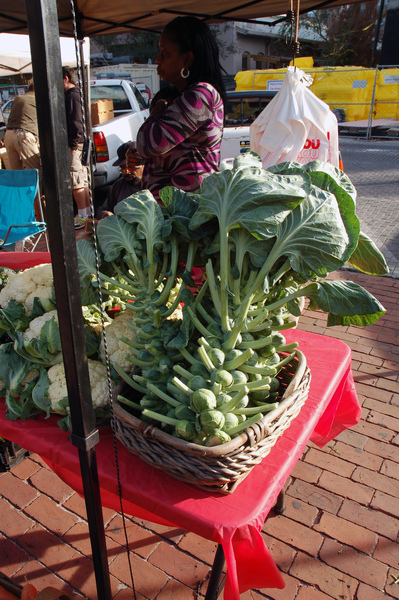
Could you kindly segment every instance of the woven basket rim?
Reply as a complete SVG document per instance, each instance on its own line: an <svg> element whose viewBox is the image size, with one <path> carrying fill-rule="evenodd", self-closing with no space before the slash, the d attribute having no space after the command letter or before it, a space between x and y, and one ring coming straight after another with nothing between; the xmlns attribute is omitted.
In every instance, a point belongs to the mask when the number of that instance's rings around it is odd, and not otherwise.
<svg viewBox="0 0 399 600"><path fill-rule="evenodd" d="M113 405L112 409L114 415L129 426L139 430L143 436L156 439L158 441L174 448L196 456L203 456L218 458L235 451L245 444L249 441L252 445L251 440L251 436L247 434L251 427L243 431L240 435L225 443L217 446L209 447L187 441L173 436L163 431L157 427L149 424L132 415L123 408L118 401L117 397L121 388L119 384L115 389L113 393ZM277 407L262 417L255 425L267 430L268 427L295 401L296 391L300 384L307 368L306 356L297 348L294 355L297 360L297 368Z"/></svg>

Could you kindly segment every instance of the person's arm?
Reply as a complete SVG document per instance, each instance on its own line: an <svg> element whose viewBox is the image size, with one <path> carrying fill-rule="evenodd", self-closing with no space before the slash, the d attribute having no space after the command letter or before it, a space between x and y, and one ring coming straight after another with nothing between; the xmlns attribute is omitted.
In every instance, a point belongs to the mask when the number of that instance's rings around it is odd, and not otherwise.
<svg viewBox="0 0 399 600"><path fill-rule="evenodd" d="M82 121L82 113L80 103L77 98L75 94L70 94L67 100L67 114L68 136L69 145L72 149L76 149L78 147L80 136L80 125Z"/></svg>
<svg viewBox="0 0 399 600"><path fill-rule="evenodd" d="M152 105L150 116L139 130L136 141L138 154L146 158L167 154L176 146L189 137L205 123L210 120L214 120L215 111L218 110L219 104L222 111L222 101L217 91L208 84L198 84L187 89L174 101L170 104L164 101L157 101Z"/></svg>

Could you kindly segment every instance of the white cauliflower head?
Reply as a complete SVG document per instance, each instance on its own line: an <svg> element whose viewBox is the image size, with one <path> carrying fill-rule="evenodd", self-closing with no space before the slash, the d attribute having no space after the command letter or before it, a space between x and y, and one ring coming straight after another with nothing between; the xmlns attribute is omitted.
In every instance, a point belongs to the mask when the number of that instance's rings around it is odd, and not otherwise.
<svg viewBox="0 0 399 600"><path fill-rule="evenodd" d="M108 355L111 364L117 363L122 369L128 372L132 370L134 364L126 358L126 355L130 354L130 348L126 343L120 340L121 335L134 340L135 335L133 330L128 325L129 322L133 322L133 313L127 309L127 310L114 318L111 323L106 324L106 328L105 333ZM105 362L105 357L104 340L102 335L100 346L100 359Z"/></svg>
<svg viewBox="0 0 399 600"><path fill-rule="evenodd" d="M40 333L43 326L45 322L53 318L54 317L56 323L58 323L58 315L57 310L53 310L46 313L36 318L31 321L28 328L23 334L24 341L28 341L33 338L40 338Z"/></svg>
<svg viewBox="0 0 399 600"><path fill-rule="evenodd" d="M53 279L52 264L42 264L10 275L9 280L5 286L0 292L0 306L5 309L13 298L16 302L24 304L26 313L28 315L32 314L34 298L50 299L54 298Z"/></svg>
<svg viewBox="0 0 399 600"><path fill-rule="evenodd" d="M109 391L106 367L99 361L88 359L89 376L93 405L94 409L107 406L109 403ZM49 369L47 373L50 383L48 390L49 397L51 402L51 411L60 414L66 414L64 403L62 402L68 395L66 383L65 372L63 363L59 363Z"/></svg>

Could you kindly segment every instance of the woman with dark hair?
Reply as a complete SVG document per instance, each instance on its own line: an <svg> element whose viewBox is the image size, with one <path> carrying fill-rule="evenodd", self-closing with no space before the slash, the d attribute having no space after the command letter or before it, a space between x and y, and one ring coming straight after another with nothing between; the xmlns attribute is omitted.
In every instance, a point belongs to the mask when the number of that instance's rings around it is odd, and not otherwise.
<svg viewBox="0 0 399 600"><path fill-rule="evenodd" d="M205 177L218 170L219 165L224 113L224 88L217 44L208 26L202 21L193 17L178 17L166 26L160 37L159 54L156 60L160 77L171 85L156 94L150 106L150 116L140 128L136 139L138 153L144 160L143 189L149 189L158 200L160 189L166 186L173 186L186 191L196 191ZM127 155L127 164L130 169L136 165L134 157Z"/></svg>

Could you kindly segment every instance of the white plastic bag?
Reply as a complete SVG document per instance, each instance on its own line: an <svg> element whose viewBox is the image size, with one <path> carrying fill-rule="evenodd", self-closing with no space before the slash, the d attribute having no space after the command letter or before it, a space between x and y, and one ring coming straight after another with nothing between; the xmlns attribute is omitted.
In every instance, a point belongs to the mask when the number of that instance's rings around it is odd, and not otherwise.
<svg viewBox="0 0 399 600"><path fill-rule="evenodd" d="M264 168L285 161L296 161L304 164L317 159L339 167L338 130L337 120L328 105L315 96L309 89L312 79L300 69L293 67L288 67L285 79L279 91L250 127L250 148L261 156Z"/></svg>

